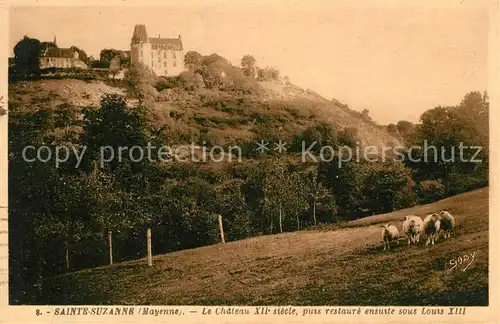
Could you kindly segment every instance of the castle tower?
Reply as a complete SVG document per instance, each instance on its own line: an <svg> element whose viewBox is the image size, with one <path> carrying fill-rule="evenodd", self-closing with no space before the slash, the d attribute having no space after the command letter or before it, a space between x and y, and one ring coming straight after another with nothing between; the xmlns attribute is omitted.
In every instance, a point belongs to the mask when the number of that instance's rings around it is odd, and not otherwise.
<svg viewBox="0 0 500 324"><path fill-rule="evenodd" d="M142 63L146 67L159 76L174 76L178 75L184 71L184 49L182 44L181 35L177 38L162 38L160 34L156 37L149 37L147 33L145 25L135 25L134 32L131 41L131 61L132 65Z"/></svg>
<svg viewBox="0 0 500 324"><path fill-rule="evenodd" d="M145 25L135 25L134 32L131 41L131 63L134 64L142 63L148 67L151 67L152 63L151 54L151 44L149 40Z"/></svg>

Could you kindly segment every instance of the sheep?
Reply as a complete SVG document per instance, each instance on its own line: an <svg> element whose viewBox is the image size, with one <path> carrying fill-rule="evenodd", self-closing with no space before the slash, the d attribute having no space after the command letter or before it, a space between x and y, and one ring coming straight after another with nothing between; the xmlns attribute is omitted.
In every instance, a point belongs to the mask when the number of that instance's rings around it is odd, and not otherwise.
<svg viewBox="0 0 500 324"><path fill-rule="evenodd" d="M446 239L450 237L451 235L451 231L454 229L455 225L455 220L453 216L446 210L442 210L439 214L439 216L441 224L440 228L444 233L444 238Z"/></svg>
<svg viewBox="0 0 500 324"><path fill-rule="evenodd" d="M420 242L420 236L421 232L423 229L423 223L422 219L418 216L410 215L402 219L403 221L403 233L405 233L408 237L408 244Z"/></svg>
<svg viewBox="0 0 500 324"><path fill-rule="evenodd" d="M380 226L383 227L382 235L382 239L384 243L384 249L382 250L390 249L390 243L393 241L397 241L399 237L399 232L396 226L388 224L384 225Z"/></svg>
<svg viewBox="0 0 500 324"><path fill-rule="evenodd" d="M441 223L439 215L435 213L431 214L430 214L424 219L423 224L423 229L427 237L426 244L425 244L427 247L430 242L433 246L435 241L437 241L437 236L439 233Z"/></svg>

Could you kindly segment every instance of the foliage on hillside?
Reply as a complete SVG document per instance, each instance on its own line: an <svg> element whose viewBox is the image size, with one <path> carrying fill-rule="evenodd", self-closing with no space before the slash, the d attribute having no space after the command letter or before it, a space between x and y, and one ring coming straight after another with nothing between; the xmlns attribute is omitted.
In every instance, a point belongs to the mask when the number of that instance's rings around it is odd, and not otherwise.
<svg viewBox="0 0 500 324"><path fill-rule="evenodd" d="M44 277L70 270L104 264L107 260L105 235L111 230L114 236L115 262L143 256L145 243L144 231L147 226L153 228L153 247L155 254L212 244L218 241L217 214L222 215L226 234L230 241L256 235L295 231L324 222L334 222L411 206L417 202L442 196L429 193L429 180L441 180L445 188L443 197L487 184L487 164L455 163L410 163L402 161L371 162L354 150L369 145L387 146L393 138L383 129L369 120L366 111L363 119L350 109L279 79L265 80L245 72L251 60L241 70L216 54L204 56L191 53L186 61L189 71L173 78L159 78L143 67L134 67L128 70L125 81L126 88L104 95L96 108L94 95L89 93L71 96L58 91L44 92L48 86L72 84L87 90L101 83L69 80L12 83L9 95L9 170L11 226L11 267L16 276L11 279L11 289L18 300L29 301L33 284L28 278ZM460 106L446 109L437 108L423 114L412 138L417 144L424 139L447 148L463 140L480 145L488 138L483 116L488 110L487 97L471 92ZM149 143L154 147L193 143L206 146L208 150L219 144L225 149L238 145L242 152L242 162L206 162L158 161L157 154L136 162L127 150L121 161L115 160L102 164L97 157L102 146L118 151L119 147L146 147ZM54 150L63 145L76 149L88 148L81 162L73 156L59 167L41 161L25 162L22 155L26 145L45 145ZM329 161L304 163L300 162L302 142L326 144L335 150L349 146L354 152L351 160L340 163L337 155ZM284 141L289 144L287 152L280 154L273 150L263 156L255 150L255 140ZM442 116L442 123L433 122Z"/></svg>

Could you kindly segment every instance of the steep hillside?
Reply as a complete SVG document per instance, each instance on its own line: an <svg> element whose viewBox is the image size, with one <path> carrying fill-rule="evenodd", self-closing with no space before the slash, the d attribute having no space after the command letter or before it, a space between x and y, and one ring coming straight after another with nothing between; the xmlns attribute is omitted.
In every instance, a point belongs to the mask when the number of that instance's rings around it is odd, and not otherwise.
<svg viewBox="0 0 500 324"><path fill-rule="evenodd" d="M185 91L178 89L167 89L160 92L153 89L153 102L157 123L166 124L169 137L175 143L203 142L221 145L238 143L244 141L279 138L289 142L298 134L308 127L322 123L335 124L338 131L353 126L357 131L357 138L364 145L393 145L399 142L386 131L370 120L364 120L359 113L342 105L328 100L310 91L306 91L287 82L275 81L258 82L259 92L243 94L209 89L202 89L194 91ZM105 93L127 94L126 89L106 84L101 81L85 81L72 79L18 82L11 84L9 90L9 101L14 111L18 106L22 112L40 109L55 109L61 105L70 105L77 111L84 107L98 107L101 96ZM129 102L132 106L136 101L130 99Z"/></svg>
<svg viewBox="0 0 500 324"><path fill-rule="evenodd" d="M488 187L426 205L368 218L348 224L355 227L328 231L305 231L264 236L167 254L154 256L154 266L148 267L144 259L70 273L44 280L45 302L52 304L196 304L219 305L223 304L258 305L458 305L482 306L488 305ZM391 222L401 228L400 217L409 214L422 215L445 208L449 209L457 219L457 228L449 240L440 239L435 246L424 247L423 242L406 248L403 240L389 252L382 252L379 222ZM468 255L468 261L464 262L464 255Z"/></svg>

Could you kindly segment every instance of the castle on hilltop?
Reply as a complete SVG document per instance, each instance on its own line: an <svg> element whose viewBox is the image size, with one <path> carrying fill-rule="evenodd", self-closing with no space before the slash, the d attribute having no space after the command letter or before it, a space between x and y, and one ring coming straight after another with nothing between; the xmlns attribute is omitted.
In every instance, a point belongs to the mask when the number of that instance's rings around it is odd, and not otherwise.
<svg viewBox="0 0 500 324"><path fill-rule="evenodd" d="M176 76L184 71L184 51L180 35L176 38L161 38L159 34L158 37L148 37L145 25L135 25L134 32L131 41L131 65L142 63L153 71L157 76Z"/></svg>

